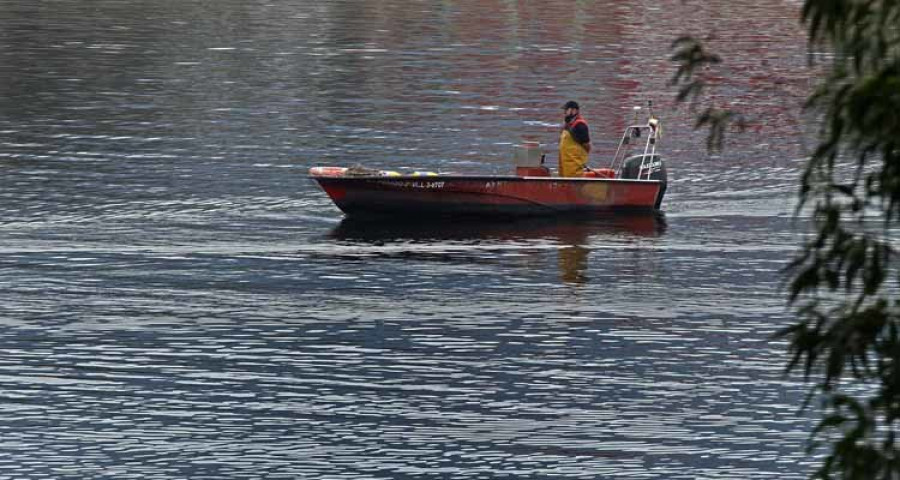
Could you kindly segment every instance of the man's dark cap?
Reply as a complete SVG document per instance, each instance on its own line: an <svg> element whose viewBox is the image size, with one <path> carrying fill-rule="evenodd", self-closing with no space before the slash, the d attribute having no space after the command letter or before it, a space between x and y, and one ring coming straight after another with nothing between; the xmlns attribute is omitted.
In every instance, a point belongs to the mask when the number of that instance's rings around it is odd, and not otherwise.
<svg viewBox="0 0 900 480"><path fill-rule="evenodd" d="M563 107L563 111L564 110L571 108L578 109L580 110L579 104L577 102L573 101L567 101Z"/></svg>

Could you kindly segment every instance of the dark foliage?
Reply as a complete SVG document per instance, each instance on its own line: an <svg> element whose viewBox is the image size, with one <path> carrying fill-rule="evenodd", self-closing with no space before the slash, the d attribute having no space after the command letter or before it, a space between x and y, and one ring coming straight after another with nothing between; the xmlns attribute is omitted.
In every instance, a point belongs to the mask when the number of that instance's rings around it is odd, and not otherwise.
<svg viewBox="0 0 900 480"><path fill-rule="evenodd" d="M814 230L789 268L789 300L797 309L797 322L778 334L789 342L789 371L800 371L811 384L811 398L820 400L824 415L810 442L810 450L826 454L816 478L872 479L900 479L900 448L896 443L900 417L900 304L897 297L899 276L893 239L900 219L900 2L892 0L806 0L799 14L808 30L810 47L828 52L825 78L808 99L806 108L822 117L820 137L801 178L798 213L813 217ZM721 61L692 39L678 39L673 46L679 68L672 82L680 84L679 101L696 100L705 85L695 77L697 72ZM720 145L727 123L738 116L734 112L704 113L697 124L711 126L710 145Z"/></svg>
<svg viewBox="0 0 900 480"><path fill-rule="evenodd" d="M721 58L717 55L706 50L702 42L689 36L679 38L673 42L672 48L675 52L671 59L679 66L670 84L675 85L680 85L677 101L682 102L690 101L691 107L695 109L702 92L709 86L704 74L708 68L721 63ZM735 110L711 106L705 108L697 117L695 128L709 128L710 133L707 140L708 150L722 151L726 130L733 125L742 130L745 126L746 122L743 116Z"/></svg>

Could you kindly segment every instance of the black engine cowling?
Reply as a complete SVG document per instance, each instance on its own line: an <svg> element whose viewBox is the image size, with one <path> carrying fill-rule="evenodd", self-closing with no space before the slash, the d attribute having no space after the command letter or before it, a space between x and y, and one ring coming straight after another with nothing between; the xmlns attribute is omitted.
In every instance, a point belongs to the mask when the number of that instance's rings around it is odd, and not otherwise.
<svg viewBox="0 0 900 480"><path fill-rule="evenodd" d="M633 156L625 160L621 173L620 178L625 179L658 180L661 184L661 188L656 200L654 208L658 210L660 208L667 186L667 172L665 164L660 155L656 154L647 156L639 155Z"/></svg>

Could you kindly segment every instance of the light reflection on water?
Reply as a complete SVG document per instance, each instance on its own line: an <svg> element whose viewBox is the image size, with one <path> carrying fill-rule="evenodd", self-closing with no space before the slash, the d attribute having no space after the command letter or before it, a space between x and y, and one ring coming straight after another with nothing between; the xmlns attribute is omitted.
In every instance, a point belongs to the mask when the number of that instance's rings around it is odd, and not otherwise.
<svg viewBox="0 0 900 480"><path fill-rule="evenodd" d="M0 17L0 441L0 478L729 478L806 478L808 462L801 449L811 422L796 412L805 388L782 374L785 348L770 336L788 321L780 275L797 242L791 207L803 145L784 106L801 102L797 87L807 81L805 50L785 2L705 3L702 16L685 3L662 10L651 4L547 4L366 2L204 3L70 2L43 6L7 5ZM632 105L653 95L666 127L664 141L672 180L662 216L409 224L346 221L304 173L312 165L360 163L377 168L507 174L509 147L525 137L553 144L559 105L570 97L583 100L596 137L597 163L611 149ZM755 118L768 118L717 158L705 155L703 134L691 131L691 112L672 106L667 47L685 24L734 33L724 47L734 69L755 80L715 94L753 105ZM760 86L760 58L774 66L780 90Z"/></svg>

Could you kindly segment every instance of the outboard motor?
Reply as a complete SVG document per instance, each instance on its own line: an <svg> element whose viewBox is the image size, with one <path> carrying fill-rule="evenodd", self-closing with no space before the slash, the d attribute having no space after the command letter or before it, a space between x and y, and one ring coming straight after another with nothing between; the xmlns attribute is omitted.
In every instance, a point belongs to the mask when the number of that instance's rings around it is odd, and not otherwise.
<svg viewBox="0 0 900 480"><path fill-rule="evenodd" d="M660 189L654 203L654 208L659 211L667 186L667 174L666 167L661 157L656 152L661 133L660 120L653 114L652 102L647 102L651 113L646 124L640 124L637 117L641 107L635 107L635 120L633 124L626 127L612 161L609 167L619 172L619 178L635 180L655 180L660 182ZM637 140L645 137L647 141Z"/></svg>
<svg viewBox="0 0 900 480"><path fill-rule="evenodd" d="M657 180L661 182L661 187L655 203L654 208L658 210L660 207L667 188L667 172L665 164L660 155L656 154L650 155L636 155L624 160L620 178L625 179Z"/></svg>

